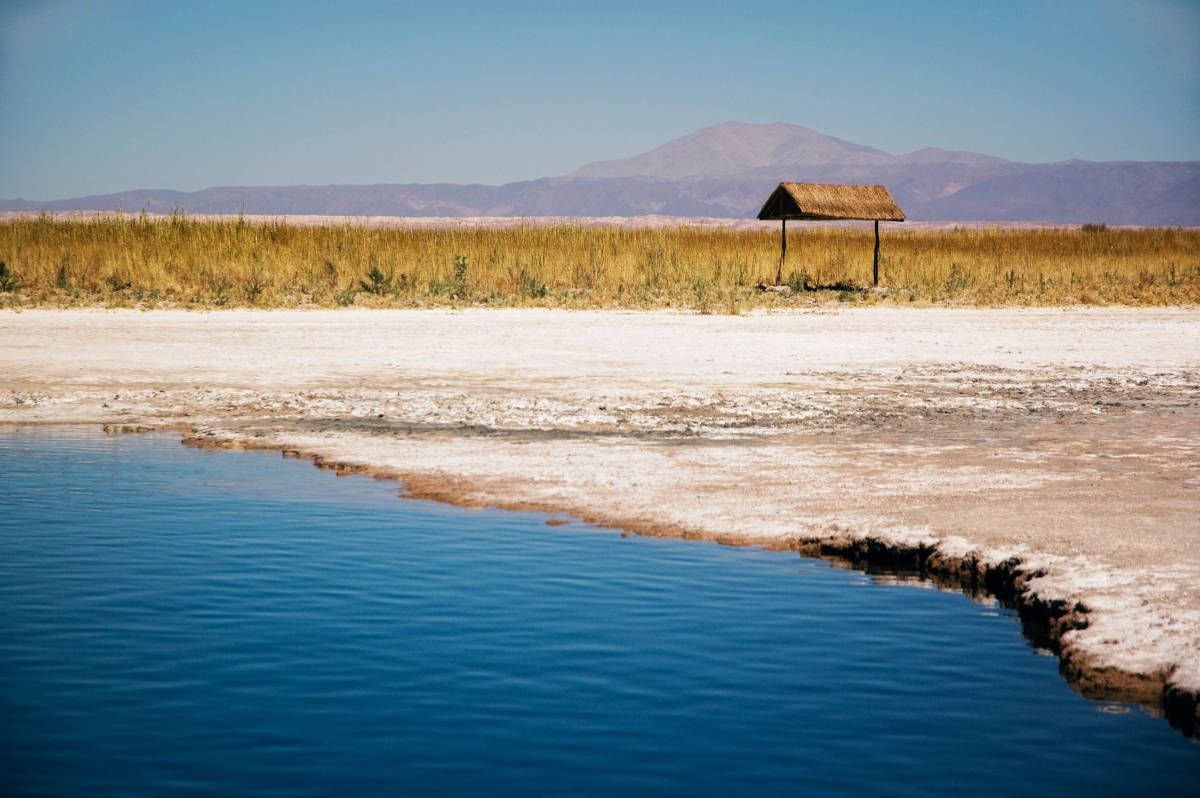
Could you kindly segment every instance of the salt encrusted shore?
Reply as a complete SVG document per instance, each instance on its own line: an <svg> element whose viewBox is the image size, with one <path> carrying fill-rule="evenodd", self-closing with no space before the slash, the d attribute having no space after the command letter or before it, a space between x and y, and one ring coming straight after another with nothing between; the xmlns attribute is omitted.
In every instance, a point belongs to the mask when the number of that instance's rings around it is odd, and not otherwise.
<svg viewBox="0 0 1200 798"><path fill-rule="evenodd" d="M648 228L692 227L727 230L763 230L775 233L779 229L774 221L761 221L751 218L676 216L653 214L630 216L390 216L291 214L235 214L189 213L186 218L196 221L244 221L250 224L284 223L301 227L338 225L392 229L430 229L461 230L567 226L591 228L605 227ZM910 221L889 228L898 231L942 231L956 229L1079 229L1078 224L999 220L987 221ZM143 218L158 220L170 218L170 214L117 211L76 211L51 212L25 211L0 211L0 221L38 218L46 214L57 220L82 221L110 218ZM870 221L807 222L806 226L871 228ZM1109 225L1113 229L1146 229L1136 225Z"/></svg>
<svg viewBox="0 0 1200 798"><path fill-rule="evenodd" d="M115 431L174 427L195 445L273 448L332 467L401 479L412 494L465 504L544 509L641 532L788 548L863 563L897 564L962 588L986 590L1014 603L1060 654L1065 675L1087 695L1159 705L1186 733L1195 733L1200 674L1200 313L1191 309L929 309L865 308L724 317L679 314L526 310L404 311L32 311L0 313L0 423L100 423Z"/></svg>

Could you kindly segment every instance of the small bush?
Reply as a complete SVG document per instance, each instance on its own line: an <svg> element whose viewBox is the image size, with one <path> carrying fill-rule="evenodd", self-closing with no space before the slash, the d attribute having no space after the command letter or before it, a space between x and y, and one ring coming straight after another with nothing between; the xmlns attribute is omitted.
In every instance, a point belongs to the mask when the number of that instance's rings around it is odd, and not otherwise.
<svg viewBox="0 0 1200 798"><path fill-rule="evenodd" d="M537 280L526 272L522 270L519 280L521 293L525 296L532 298L539 299L545 298L548 293L548 288L546 284Z"/></svg>
<svg viewBox="0 0 1200 798"><path fill-rule="evenodd" d="M251 304L257 304L266 287L264 282L261 277L255 276L249 280L244 289L244 291L247 301Z"/></svg>
<svg viewBox="0 0 1200 798"><path fill-rule="evenodd" d="M13 292L19 289L20 283L16 276L4 261L0 261L0 293L8 293Z"/></svg>
<svg viewBox="0 0 1200 798"><path fill-rule="evenodd" d="M457 299L465 297L467 293L468 283L468 257L457 254L454 259L453 297Z"/></svg>
<svg viewBox="0 0 1200 798"><path fill-rule="evenodd" d="M131 286L131 282L122 278L116 274L110 274L105 278L105 283L109 290L113 292L120 292L128 290Z"/></svg>
<svg viewBox="0 0 1200 798"><path fill-rule="evenodd" d="M950 293L956 293L962 291L970 285L971 281L971 275L961 266L956 262L952 262L944 282L944 290Z"/></svg>
<svg viewBox="0 0 1200 798"><path fill-rule="evenodd" d="M381 296L394 293L394 275L390 273L385 273L376 265L372 264L371 268L367 273L365 280L360 281L360 285L363 291Z"/></svg>
<svg viewBox="0 0 1200 798"><path fill-rule="evenodd" d="M702 314L706 315L712 312L712 308L709 295L709 287L706 281L697 278L693 280L692 286L693 294L693 308Z"/></svg>

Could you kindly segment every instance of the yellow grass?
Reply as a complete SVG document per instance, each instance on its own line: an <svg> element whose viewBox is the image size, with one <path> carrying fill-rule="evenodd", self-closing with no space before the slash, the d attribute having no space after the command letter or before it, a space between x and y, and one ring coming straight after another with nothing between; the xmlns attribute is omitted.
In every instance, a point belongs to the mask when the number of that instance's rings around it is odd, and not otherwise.
<svg viewBox="0 0 1200 798"><path fill-rule="evenodd" d="M869 292L873 236L865 229L800 226L790 233L787 280L794 290L788 295L759 292L754 285L773 279L778 259L778 231L740 231L682 226L662 229L564 226L497 229L393 229L350 225L315 227L266 222L195 220L179 215L161 220L135 216L62 221L48 216L0 221L0 306L115 305L203 307L249 306L278 307L356 305L404 307L465 304L575 307L688 308L706 312L735 312L757 306L782 307L825 301L999 305L1119 304L1148 305L1194 304L1200 301L1200 232L1188 230L1018 230L976 229L935 232L904 231L898 224L884 227L880 283L887 292Z"/></svg>

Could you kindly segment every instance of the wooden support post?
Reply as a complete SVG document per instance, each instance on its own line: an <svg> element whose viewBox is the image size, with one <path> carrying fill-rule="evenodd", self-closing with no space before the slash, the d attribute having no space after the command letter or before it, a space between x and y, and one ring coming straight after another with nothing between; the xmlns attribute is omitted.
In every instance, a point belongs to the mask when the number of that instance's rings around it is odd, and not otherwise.
<svg viewBox="0 0 1200 798"><path fill-rule="evenodd" d="M786 231L786 218L781 220L782 224L781 229L781 254L775 282L777 286L782 284L782 273L786 257L787 244Z"/></svg>
<svg viewBox="0 0 1200 798"><path fill-rule="evenodd" d="M880 249L879 226L879 220L875 220L874 224L875 242L874 247L873 270L873 282L874 286L878 286L879 278L879 253Z"/></svg>

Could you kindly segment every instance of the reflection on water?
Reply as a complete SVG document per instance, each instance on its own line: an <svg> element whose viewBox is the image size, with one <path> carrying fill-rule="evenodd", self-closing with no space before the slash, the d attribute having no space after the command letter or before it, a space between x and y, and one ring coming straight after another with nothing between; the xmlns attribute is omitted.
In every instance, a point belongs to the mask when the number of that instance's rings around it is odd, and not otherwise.
<svg viewBox="0 0 1200 798"><path fill-rule="evenodd" d="M1200 750L1155 718L1078 698L1060 679L1054 659L1034 655L1008 611L949 593L890 584L784 553L621 535L573 524L552 529L536 514L471 511L395 499L396 486L363 478L344 479L268 453L203 452L182 447L169 435L106 437L88 430L23 429L0 434L0 793L52 795L231 794L846 794L1192 794L1200 776Z"/></svg>

